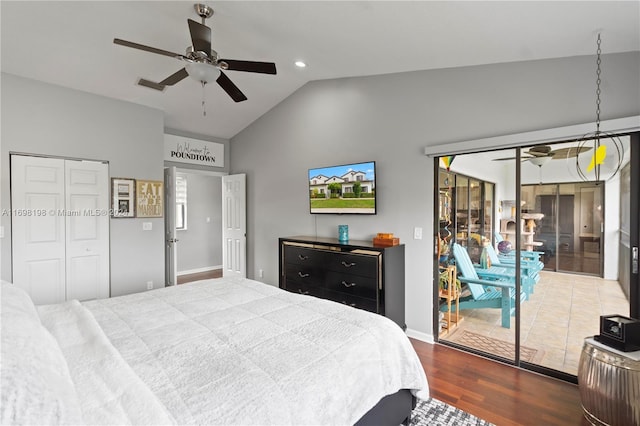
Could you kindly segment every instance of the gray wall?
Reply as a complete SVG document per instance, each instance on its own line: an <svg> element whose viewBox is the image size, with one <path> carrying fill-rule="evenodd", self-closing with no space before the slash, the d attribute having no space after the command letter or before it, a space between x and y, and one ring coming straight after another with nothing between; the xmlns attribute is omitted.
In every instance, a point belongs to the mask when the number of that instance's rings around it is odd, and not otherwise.
<svg viewBox="0 0 640 426"><path fill-rule="evenodd" d="M222 211L221 207L222 195L222 185L220 176L210 176L194 173L180 173L186 176L187 182L187 230L177 230L178 245L177 252L177 273L214 266L218 267L222 265ZM205 221L209 217L209 222Z"/></svg>
<svg viewBox="0 0 640 426"><path fill-rule="evenodd" d="M394 232L406 246L406 318L409 329L432 336L433 184L433 161L422 154L425 146L590 122L595 120L595 57L589 56L460 68L312 82L297 91L231 140L231 173L247 173L248 277L256 277L259 268L265 271L264 281L274 285L278 283L277 237L292 235L336 236L337 224L348 223L352 239L370 239L376 232ZM307 172L308 168L370 160L377 162L378 215L365 217L309 214L307 196ZM640 115L640 53L634 52L602 56L602 119ZM425 239L412 239L415 226L423 227ZM478 163L479 168L492 166Z"/></svg>
<svg viewBox="0 0 640 426"><path fill-rule="evenodd" d="M163 133L163 111L47 84L3 73L1 81L1 101L2 143L0 155L1 167L1 185L0 192L3 208L10 206L9 168L9 152L16 152L109 161L110 176L157 180L163 180ZM146 281L153 281L155 287L164 286L164 221L161 217L140 219L110 219L111 295L117 295L146 290ZM2 279L11 280L11 238L10 217L2 216L1 223L5 228L5 238L1 240L2 260ZM152 222L153 230L142 231L142 221Z"/></svg>

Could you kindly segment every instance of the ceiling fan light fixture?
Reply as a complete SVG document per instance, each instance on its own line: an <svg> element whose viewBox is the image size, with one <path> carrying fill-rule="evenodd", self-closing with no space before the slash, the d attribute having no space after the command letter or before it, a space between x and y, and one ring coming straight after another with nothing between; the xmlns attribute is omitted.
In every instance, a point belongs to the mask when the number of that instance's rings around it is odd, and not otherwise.
<svg viewBox="0 0 640 426"><path fill-rule="evenodd" d="M546 164L546 163L552 159L553 158L549 156L546 156L542 157L536 157L528 158L528 161L535 165L539 167L541 167Z"/></svg>
<svg viewBox="0 0 640 426"><path fill-rule="evenodd" d="M216 67L206 63L194 62L186 64L185 68L190 77L195 80L202 83L207 84L214 81L218 78L220 74L220 70Z"/></svg>

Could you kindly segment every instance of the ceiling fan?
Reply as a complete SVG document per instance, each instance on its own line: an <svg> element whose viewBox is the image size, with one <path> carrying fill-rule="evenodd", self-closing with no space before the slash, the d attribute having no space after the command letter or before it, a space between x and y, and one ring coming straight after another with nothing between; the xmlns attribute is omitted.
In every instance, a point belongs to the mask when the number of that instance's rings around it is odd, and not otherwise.
<svg viewBox="0 0 640 426"><path fill-rule="evenodd" d="M573 158L584 152L590 151L591 147L581 146L566 147L555 150L554 151L550 145L535 145L527 150L521 157L522 161L529 161L533 164L540 166L540 167L548 161L554 159L554 160L561 159ZM495 161L514 160L516 157L509 157L505 158L499 158L492 160Z"/></svg>
<svg viewBox="0 0 640 426"><path fill-rule="evenodd" d="M219 59L216 51L211 49L211 29L204 24L206 19L212 16L214 12L212 8L203 4L194 4L195 12L202 18L202 24L188 18L188 25L191 38L192 46L187 47L185 55L180 54L136 43L114 37L114 43L120 45L175 58L185 63L184 67L158 83L141 78L138 82L139 85L162 91L168 86L174 85L187 77L191 77L204 85L214 80L236 102L241 102L248 99L242 92L226 75L223 70L259 73L276 75L276 63L225 59Z"/></svg>

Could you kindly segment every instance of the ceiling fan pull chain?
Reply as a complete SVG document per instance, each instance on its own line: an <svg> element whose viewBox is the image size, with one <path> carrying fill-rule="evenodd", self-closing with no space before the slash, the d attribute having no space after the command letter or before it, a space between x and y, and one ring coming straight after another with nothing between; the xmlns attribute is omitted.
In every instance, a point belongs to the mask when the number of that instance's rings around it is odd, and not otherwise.
<svg viewBox="0 0 640 426"><path fill-rule="evenodd" d="M206 117L206 106L205 91L205 87L206 83L203 81L201 81L202 87L202 102L203 116Z"/></svg>

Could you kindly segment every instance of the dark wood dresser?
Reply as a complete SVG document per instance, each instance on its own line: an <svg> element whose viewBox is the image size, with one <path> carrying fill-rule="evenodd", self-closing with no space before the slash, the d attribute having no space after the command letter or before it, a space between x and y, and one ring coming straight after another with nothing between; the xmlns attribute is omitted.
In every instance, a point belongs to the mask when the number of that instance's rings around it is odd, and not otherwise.
<svg viewBox="0 0 640 426"><path fill-rule="evenodd" d="M374 246L372 242L351 240L345 243L333 238L296 236L279 239L279 284L280 288L293 292L324 298L383 315L397 323L402 329L406 329L405 320L405 286L404 245L385 247Z"/></svg>

